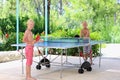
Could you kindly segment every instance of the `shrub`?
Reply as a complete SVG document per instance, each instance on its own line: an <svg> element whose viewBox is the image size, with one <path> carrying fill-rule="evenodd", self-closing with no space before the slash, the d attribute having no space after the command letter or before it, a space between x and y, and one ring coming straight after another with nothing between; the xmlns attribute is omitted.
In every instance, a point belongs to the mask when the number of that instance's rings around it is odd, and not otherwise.
<svg viewBox="0 0 120 80"><path fill-rule="evenodd" d="M10 45L15 44L16 44L16 33L12 33L8 35L10 36L9 37L4 39L7 40L1 44L0 47L0 51L4 51L15 50L16 48ZM21 31L19 34L19 43L23 42L22 41L23 33Z"/></svg>
<svg viewBox="0 0 120 80"><path fill-rule="evenodd" d="M48 36L55 37L66 37L67 32L63 30L58 30L53 33Z"/></svg>
<svg viewBox="0 0 120 80"><path fill-rule="evenodd" d="M12 47L11 44L15 44L16 40L16 36L15 33L11 33L7 39L6 37L6 41L7 42L3 43L3 49L4 51L15 50L15 47Z"/></svg>
<svg viewBox="0 0 120 80"><path fill-rule="evenodd" d="M75 35L79 35L80 33L80 29L78 28L76 29L68 29L66 32L66 37L74 37Z"/></svg>
<svg viewBox="0 0 120 80"><path fill-rule="evenodd" d="M102 38L101 34L99 34L101 33L97 31L95 32L91 32L90 35L91 40L101 40Z"/></svg>
<svg viewBox="0 0 120 80"><path fill-rule="evenodd" d="M100 32L96 31L97 32L92 32L90 35L91 40L98 40L96 41L101 40L102 37L101 36ZM99 44L95 44L97 45L92 45L92 48L93 56L98 56L99 54L98 50L99 52Z"/></svg>

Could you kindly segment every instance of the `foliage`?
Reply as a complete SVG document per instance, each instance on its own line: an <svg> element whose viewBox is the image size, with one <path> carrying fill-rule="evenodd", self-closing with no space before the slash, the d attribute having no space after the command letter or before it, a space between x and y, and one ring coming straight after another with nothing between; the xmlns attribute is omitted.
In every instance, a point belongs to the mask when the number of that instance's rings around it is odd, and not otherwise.
<svg viewBox="0 0 120 80"><path fill-rule="evenodd" d="M91 40L101 40L101 36L100 32L99 32L95 31L97 32L92 32L90 35ZM99 56L100 53L98 52L99 50L99 44L95 44L97 45L92 45L92 53L94 54L92 54L95 58L95 56Z"/></svg>
<svg viewBox="0 0 120 80"><path fill-rule="evenodd" d="M11 48L11 44L14 44L15 42L15 38L16 40L15 35L16 34L11 34L9 38L6 38L6 42L2 43L1 47L3 50L1 51L5 50L3 51L13 50L16 48L12 47Z"/></svg>
<svg viewBox="0 0 120 80"><path fill-rule="evenodd" d="M3 42L0 46L0 50L3 51L15 50L16 48L17 47L12 47L11 44L15 44L16 42L16 33L11 33L8 38L5 38L6 42ZM19 41L21 44L22 41L23 33L19 33Z"/></svg>
<svg viewBox="0 0 120 80"><path fill-rule="evenodd" d="M10 14L8 18L1 18L0 21L0 30L1 30L3 34L9 33L15 31L15 27L14 26L16 25L15 20L16 22L15 18L16 17Z"/></svg>
<svg viewBox="0 0 120 80"><path fill-rule="evenodd" d="M36 17L34 18L35 26L33 32L34 34L38 34L39 32L39 34L43 32L45 30L44 25L44 21L43 17L38 18Z"/></svg>
<svg viewBox="0 0 120 80"><path fill-rule="evenodd" d="M120 5L116 3L116 0L85 0L69 0L71 1L66 0L64 1L63 2L63 13L61 16L59 13L59 7L60 6L56 7L57 1L55 2L51 2L55 4L52 5L51 16L51 23L50 27L52 27L51 32L53 32L62 28L63 29L72 30L70 29L74 29L82 27L80 26L81 22L86 20L91 28L91 32L96 32L94 33L98 32L101 36L100 35L100 39L109 41L109 42L113 41L111 42L117 43L120 42L120 38L118 36L115 41L113 39L111 35L111 34L116 34L117 31L119 33L118 29L115 33L115 31L112 33L111 32L112 28L110 27L114 27L116 24L118 28L119 22L118 22L120 19L119 17L120 13L119 8L120 10ZM114 35L113 35L115 39L116 36ZM102 35L103 34L105 35Z"/></svg>
<svg viewBox="0 0 120 80"><path fill-rule="evenodd" d="M119 37L120 31L119 33L120 27L119 29L120 23L120 5L116 3L116 0L62 0L63 2L61 7L61 2L58 0L51 0L51 2L50 7L51 5L50 14L50 25L47 26L49 26L50 34L51 32L50 36L65 37L75 37L73 36L77 34L79 35L81 27L83 27L81 25L82 21L86 21L88 22L88 26L90 29L91 33L90 37L94 40L103 40L108 41L114 43L119 43L120 41L120 35ZM26 23L29 18L32 18L35 22L35 27L33 31L33 32L36 36L36 34L44 33L40 35L44 35L45 28L44 27L44 0L19 0L20 5L19 6L19 30L20 34L19 35L20 41L19 41L20 43L24 32L26 28ZM11 38L10 40L6 39L5 36L7 34L11 35L15 34L16 30L16 15L15 17L16 11L16 0L6 0L5 4L4 2L3 4L1 0L0 3L0 42L3 42L4 46L11 40L11 44L13 40L15 44L16 42L16 38L8 37ZM0 49L5 49L3 48L2 48Z"/></svg>
<svg viewBox="0 0 120 80"><path fill-rule="evenodd" d="M91 40L101 40L102 38L101 34L99 34L101 33L97 31L95 32L91 32L90 35Z"/></svg>
<svg viewBox="0 0 120 80"><path fill-rule="evenodd" d="M79 35L80 33L80 29L78 28L74 29L70 29L66 30L67 34L66 32L67 36L65 37L75 37L75 35Z"/></svg>
<svg viewBox="0 0 120 80"><path fill-rule="evenodd" d="M110 31L111 41L112 43L117 42L115 43L120 43L120 35L119 30L120 32L120 27L118 26L113 26L111 32Z"/></svg>
<svg viewBox="0 0 120 80"><path fill-rule="evenodd" d="M27 15L26 16L20 17L19 20L19 32L24 32L26 28L27 23L26 25L26 23L29 18Z"/></svg>
<svg viewBox="0 0 120 80"><path fill-rule="evenodd" d="M62 30L57 30L57 31L49 35L49 36L54 37L66 37L66 31Z"/></svg>
<svg viewBox="0 0 120 80"><path fill-rule="evenodd" d="M74 37L74 36L79 34L80 33L80 29L64 29L60 30L57 30L48 36L57 37L55 36L60 37Z"/></svg>

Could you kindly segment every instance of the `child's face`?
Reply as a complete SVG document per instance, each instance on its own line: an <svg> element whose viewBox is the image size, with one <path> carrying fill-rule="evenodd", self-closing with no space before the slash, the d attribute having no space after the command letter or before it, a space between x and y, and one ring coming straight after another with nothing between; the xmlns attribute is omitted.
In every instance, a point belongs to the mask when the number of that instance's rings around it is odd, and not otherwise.
<svg viewBox="0 0 120 80"><path fill-rule="evenodd" d="M34 22L33 21L29 21L27 25L28 29L32 30L34 26Z"/></svg>
<svg viewBox="0 0 120 80"><path fill-rule="evenodd" d="M83 22L83 24L82 24L84 29L88 28L87 27L87 22Z"/></svg>

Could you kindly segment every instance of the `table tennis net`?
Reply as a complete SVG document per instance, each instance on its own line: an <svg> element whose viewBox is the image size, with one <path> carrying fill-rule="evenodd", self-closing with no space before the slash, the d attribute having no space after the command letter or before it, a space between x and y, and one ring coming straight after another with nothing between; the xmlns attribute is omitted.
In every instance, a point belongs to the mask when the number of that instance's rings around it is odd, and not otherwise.
<svg viewBox="0 0 120 80"><path fill-rule="evenodd" d="M61 43L59 42L65 43L63 42L68 43L89 43L90 41L90 39L88 38L85 39L81 38L70 38L66 37L68 38L64 37L66 38L60 37L61 38L53 37L46 37L48 38L43 37L42 39L45 41L50 42L57 42Z"/></svg>

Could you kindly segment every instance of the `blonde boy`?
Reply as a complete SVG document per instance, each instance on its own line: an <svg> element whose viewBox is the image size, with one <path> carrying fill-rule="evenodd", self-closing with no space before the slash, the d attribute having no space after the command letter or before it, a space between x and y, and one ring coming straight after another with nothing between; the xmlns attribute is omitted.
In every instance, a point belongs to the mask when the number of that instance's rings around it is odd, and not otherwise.
<svg viewBox="0 0 120 80"><path fill-rule="evenodd" d="M88 26L86 21L85 20L82 24L83 28L81 31L80 36L81 37L85 40L88 40L89 42L90 38L90 32L88 28L86 27ZM84 46L83 49L84 56L84 60L87 60L88 56L89 53L90 56L90 62L92 65L92 53L90 53L91 49L91 46L89 44L88 46Z"/></svg>
<svg viewBox="0 0 120 80"><path fill-rule="evenodd" d="M33 51L34 43L39 42L33 39L33 34L31 30L34 28L34 21L31 19L30 18L27 22L27 28L24 34L23 41L24 42L26 43L25 52L27 61L26 62L26 80L37 80L31 76L31 67L33 59ZM42 41L42 40L41 39L41 41Z"/></svg>

